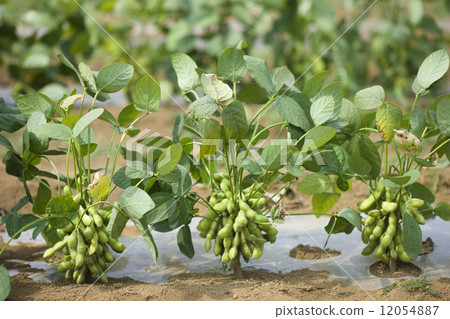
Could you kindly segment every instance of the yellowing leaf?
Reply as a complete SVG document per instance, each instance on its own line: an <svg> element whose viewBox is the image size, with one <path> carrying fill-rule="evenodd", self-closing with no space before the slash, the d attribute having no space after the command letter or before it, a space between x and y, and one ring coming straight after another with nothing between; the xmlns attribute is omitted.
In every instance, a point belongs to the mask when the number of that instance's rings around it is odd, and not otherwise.
<svg viewBox="0 0 450 319"><path fill-rule="evenodd" d="M89 195L92 199L99 199L107 195L110 189L110 181L108 177L97 172L94 176L94 178L93 182L89 185L87 190Z"/></svg>

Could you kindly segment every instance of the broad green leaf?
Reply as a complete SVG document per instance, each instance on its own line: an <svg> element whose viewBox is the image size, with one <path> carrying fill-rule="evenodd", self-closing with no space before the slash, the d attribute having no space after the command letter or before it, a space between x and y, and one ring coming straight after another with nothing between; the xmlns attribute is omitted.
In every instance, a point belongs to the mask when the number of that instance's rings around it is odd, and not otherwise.
<svg viewBox="0 0 450 319"><path fill-rule="evenodd" d="M141 161L133 161L127 165L125 172L125 175L131 179L139 179L148 178L153 176L153 173L149 166L145 163Z"/></svg>
<svg viewBox="0 0 450 319"><path fill-rule="evenodd" d="M300 182L298 186L298 191L304 194L308 194L313 195L322 193L326 191L332 186L332 182L329 176L322 173L313 173L304 177Z"/></svg>
<svg viewBox="0 0 450 319"><path fill-rule="evenodd" d="M434 210L437 215L442 219L445 221L450 221L450 204L446 202L441 202L437 204Z"/></svg>
<svg viewBox="0 0 450 319"><path fill-rule="evenodd" d="M187 55L182 53L179 53L171 55L171 59L172 65L177 75L179 87L184 91L189 91L195 88L199 81L199 76L196 71L197 65L194 60Z"/></svg>
<svg viewBox="0 0 450 319"><path fill-rule="evenodd" d="M437 106L436 111L437 121L439 128L443 134L449 137L450 137L450 99L442 99L438 105Z"/></svg>
<svg viewBox="0 0 450 319"><path fill-rule="evenodd" d="M205 94L215 101L220 102L224 102L231 99L233 95L233 92L229 86L223 82L218 79L216 74L203 74L201 78L203 90Z"/></svg>
<svg viewBox="0 0 450 319"><path fill-rule="evenodd" d="M355 95L354 102L357 107L361 110L368 110L377 108L383 104L385 97L385 91L381 86L377 85L358 91Z"/></svg>
<svg viewBox="0 0 450 319"><path fill-rule="evenodd" d="M409 16L410 20L413 25L418 25L422 19L424 12L424 8L423 4L421 0L411 0L409 4Z"/></svg>
<svg viewBox="0 0 450 319"><path fill-rule="evenodd" d="M56 229L62 229L67 227L73 223L75 223L78 215L78 206L73 200L72 196L62 195L51 198L46 207L45 212L48 217L48 221L51 226Z"/></svg>
<svg viewBox="0 0 450 319"><path fill-rule="evenodd" d="M277 91L281 89L284 86L291 89L296 89L294 86L295 82L295 78L293 74L285 67L276 67L278 68L274 68L271 72L272 77L272 81L275 87L276 92Z"/></svg>
<svg viewBox="0 0 450 319"><path fill-rule="evenodd" d="M157 169L158 176L162 176L167 175L175 169L181 158L183 150L182 144L177 143L172 145L165 150L159 158L156 165Z"/></svg>
<svg viewBox="0 0 450 319"><path fill-rule="evenodd" d="M17 98L15 102L16 102L17 106L21 113L28 117L34 112L38 111L43 113L47 118L51 118L53 114L53 108L51 104L44 99L44 98L37 94L27 94L29 95L24 95Z"/></svg>
<svg viewBox="0 0 450 319"><path fill-rule="evenodd" d="M97 172L94 176L93 183L88 186L87 190L88 194L92 199L96 200L100 199L108 194L110 189L110 182L109 177L105 175L101 175Z"/></svg>
<svg viewBox="0 0 450 319"><path fill-rule="evenodd" d="M327 85L313 98L313 102L321 98L322 97L328 96L332 96L334 101L334 111L330 119L330 121L338 120L337 119L341 111L342 105L342 90L340 82L334 82Z"/></svg>
<svg viewBox="0 0 450 319"><path fill-rule="evenodd" d="M223 51L219 57L218 62L218 66L219 74L229 81L234 82L239 82L245 75L247 70L243 51L237 49L232 47L229 47Z"/></svg>
<svg viewBox="0 0 450 319"><path fill-rule="evenodd" d="M159 106L161 97L161 91L160 86L157 80L153 76L147 75L142 78L137 82L135 87L132 93L132 99L134 103L137 110L144 112L156 112Z"/></svg>
<svg viewBox="0 0 450 319"><path fill-rule="evenodd" d="M97 91L97 88L96 81L92 72L90 68L85 63L81 62L80 62L78 66L79 71L82 79L87 88L95 92Z"/></svg>
<svg viewBox="0 0 450 319"><path fill-rule="evenodd" d="M123 231L123 230L126 226L127 220L128 222L128 217L125 213L121 211L116 208L118 204L115 202L110 215L109 221L107 225L106 230L108 235L113 237L114 238L119 238Z"/></svg>
<svg viewBox="0 0 450 319"><path fill-rule="evenodd" d="M80 120L82 116L78 114L70 114L66 116L65 116L62 121L61 124L65 125L71 129L73 129L78 121Z"/></svg>
<svg viewBox="0 0 450 319"><path fill-rule="evenodd" d="M39 218L31 214L24 214L14 213L11 215L7 216L5 224L8 235L12 238L17 239L19 238L21 234L20 230L29 224L39 219ZM25 228L23 231L24 231L35 228L38 224L34 224L29 227ZM17 232L17 234L14 238L14 236Z"/></svg>
<svg viewBox="0 0 450 319"><path fill-rule="evenodd" d="M203 125L203 141L200 150L200 158L204 158L205 155L211 155L215 154L220 146L221 138L221 126L219 122L214 119L205 119Z"/></svg>
<svg viewBox="0 0 450 319"><path fill-rule="evenodd" d="M435 197L433 193L429 190L429 188L422 184L417 182L416 182L411 185L409 190L413 198L418 198L423 200L426 202L431 204L435 201Z"/></svg>
<svg viewBox="0 0 450 319"><path fill-rule="evenodd" d="M269 99L270 98L266 90L254 82L243 87L237 94L237 99L241 101L241 102L245 102L255 104L262 104L266 103Z"/></svg>
<svg viewBox="0 0 450 319"><path fill-rule="evenodd" d="M311 106L311 116L316 126L318 126L332 119L334 115L335 109L335 102L332 96L322 96L313 102Z"/></svg>
<svg viewBox="0 0 450 319"><path fill-rule="evenodd" d="M291 157L292 153L293 146L291 144L289 140L273 140L269 145L265 146L261 154L261 156L264 161L264 168L270 171L275 171L280 169L287 164L287 160Z"/></svg>
<svg viewBox="0 0 450 319"><path fill-rule="evenodd" d="M11 289L10 276L8 271L4 266L0 265L0 301L4 301L9 296Z"/></svg>
<svg viewBox="0 0 450 319"><path fill-rule="evenodd" d="M329 223L325 226L325 230L328 234L332 234L343 233L350 234L354 230L355 226L349 222L346 218L334 216L330 218Z"/></svg>
<svg viewBox="0 0 450 319"><path fill-rule="evenodd" d="M313 213L325 213L332 209L332 208L339 199L340 195L333 193L324 193L314 194L312 200Z"/></svg>
<svg viewBox="0 0 450 319"><path fill-rule="evenodd" d="M51 188L49 184L45 179L41 179L37 192L33 208L33 213L38 215L42 215L45 213L45 209L48 203L52 196Z"/></svg>
<svg viewBox="0 0 450 319"><path fill-rule="evenodd" d="M177 240L178 246L180 250L185 256L191 259L192 259L195 253L195 252L192 241L192 237L190 229L188 225L185 225L179 229L177 236Z"/></svg>
<svg viewBox="0 0 450 319"><path fill-rule="evenodd" d="M316 74L307 81L303 89L303 93L307 95L309 98L313 98L315 95L319 93L324 83L326 77L330 74L331 74L331 71L323 71L317 74Z"/></svg>
<svg viewBox="0 0 450 319"><path fill-rule="evenodd" d="M155 204L148 194L140 188L134 186L130 186L124 190L120 196L120 206L127 214L131 219L141 219L146 213L154 208Z"/></svg>
<svg viewBox="0 0 450 319"><path fill-rule="evenodd" d="M104 112L100 115L99 120L105 121L106 122L116 127L118 126L118 124L114 116L111 112L106 109L104 109Z"/></svg>
<svg viewBox="0 0 450 319"><path fill-rule="evenodd" d="M390 142L394 138L395 134L393 130L395 129L399 129L401 125L402 119L402 112L400 108L395 105L391 103L385 103L378 108L376 115L376 119L378 130L381 136L386 142Z"/></svg>
<svg viewBox="0 0 450 319"><path fill-rule="evenodd" d="M376 178L380 172L381 166L381 159L377 149L375 145L366 134L360 132L356 133L351 137L348 152L350 156L349 158L349 162L352 163L352 156L354 160L356 155L361 158L370 164L371 170L368 174L369 177ZM350 165L352 168L354 166Z"/></svg>
<svg viewBox="0 0 450 319"><path fill-rule="evenodd" d="M190 112L194 118L205 118L213 114L217 111L219 105L209 96L205 96L193 102L189 107L188 112Z"/></svg>
<svg viewBox="0 0 450 319"><path fill-rule="evenodd" d="M79 71L64 55L60 54L58 54L57 57L61 63L62 63L67 67L73 70L76 74L81 84L83 85L84 82Z"/></svg>
<svg viewBox="0 0 450 319"><path fill-rule="evenodd" d="M275 93L275 87L272 80L272 77L269 71L268 67L266 63L263 59L252 57L245 54L244 59L248 69L252 77L258 85L265 89L272 95Z"/></svg>
<svg viewBox="0 0 450 319"><path fill-rule="evenodd" d="M113 181L115 185L123 189L125 189L134 184L135 184L134 181L127 176L126 175L126 166L122 167L113 175ZM136 183L138 182L137 180Z"/></svg>
<svg viewBox="0 0 450 319"><path fill-rule="evenodd" d="M346 150L342 147L335 144L331 144L326 146L322 156L329 169L331 169L333 172L340 173L344 172L348 166L348 158L349 156Z"/></svg>
<svg viewBox="0 0 450 319"><path fill-rule="evenodd" d="M151 197L155 204L155 207L146 214L143 219L144 223L151 226L156 223L161 222L169 218L173 214L175 213L176 207L176 201L170 193L160 192L157 193L153 193Z"/></svg>
<svg viewBox="0 0 450 319"><path fill-rule="evenodd" d="M362 231L361 218L361 214L357 211L351 208L346 206L338 213L338 217L344 218L354 226L360 231Z"/></svg>
<svg viewBox="0 0 450 319"><path fill-rule="evenodd" d="M317 126L308 131L304 137L305 143L302 149L302 152L307 152L318 148L324 145L333 138L337 134L337 130L331 127L321 126Z"/></svg>
<svg viewBox="0 0 450 319"><path fill-rule="evenodd" d="M0 131L5 131L9 133L12 133L22 128L26 124L27 120L26 116L21 113L19 109L8 105L4 103L4 99L0 97Z"/></svg>
<svg viewBox="0 0 450 319"><path fill-rule="evenodd" d="M229 139L233 139L238 141L246 137L248 129L248 125L244 105L239 101L235 101L226 107L225 107L222 113L222 120L226 137Z"/></svg>
<svg viewBox="0 0 450 319"><path fill-rule="evenodd" d="M410 117L410 123L412 131L412 133L416 136L420 138L422 135L425 129L426 125L426 120L425 116L422 111L419 107L417 107L411 112Z"/></svg>
<svg viewBox="0 0 450 319"><path fill-rule="evenodd" d="M179 113L176 117L174 122L173 133L172 131L173 139L173 143L177 143L180 141L181 133L182 135L185 119L185 118L184 114Z"/></svg>
<svg viewBox="0 0 450 319"><path fill-rule="evenodd" d="M388 187L397 188L401 186L405 187L410 185L414 183L420 176L420 172L416 170L412 170L407 172L403 175L401 176L391 176L387 181L386 179L381 182L382 184L383 185ZM395 184L393 184L389 183L391 182Z"/></svg>
<svg viewBox="0 0 450 319"><path fill-rule="evenodd" d="M300 105L296 101L290 97L284 95L276 100L276 107L279 113L284 120L291 124L304 130L304 131L308 131L311 127L311 125L304 111Z"/></svg>
<svg viewBox="0 0 450 319"><path fill-rule="evenodd" d="M288 162L285 168L287 172L293 176L297 177L301 177L303 175L303 171L300 167L304 160L302 155L300 152L296 152L290 156L288 160Z"/></svg>
<svg viewBox="0 0 450 319"><path fill-rule="evenodd" d="M78 137L85 128L87 127L96 119L103 113L104 109L102 108L95 108L80 118L75 125L73 129L73 135L74 137Z"/></svg>
<svg viewBox="0 0 450 319"><path fill-rule="evenodd" d="M118 122L120 126L126 126L133 121L140 112L140 111L136 109L134 104L130 104L122 109L122 110L119 114L118 118Z"/></svg>
<svg viewBox="0 0 450 319"><path fill-rule="evenodd" d="M425 59L419 69L417 76L417 81L418 87L414 88L417 90L419 89L421 90L428 89L431 85L442 77L447 71L449 67L449 58L445 48L434 52ZM414 92L417 94L420 92Z"/></svg>
<svg viewBox="0 0 450 319"><path fill-rule="evenodd" d="M6 137L0 134L0 145L1 145L10 150L10 151L14 151L14 149L11 143L10 143Z"/></svg>
<svg viewBox="0 0 450 319"><path fill-rule="evenodd" d="M27 204L30 202L28 197L26 196L24 196L15 204L11 210L11 213L14 214L15 214L22 208Z"/></svg>
<svg viewBox="0 0 450 319"><path fill-rule="evenodd" d="M29 143L30 151L36 154L40 153L47 150L49 146L49 139L45 136L40 135L35 133L34 130L38 127L47 123L46 119L43 113L37 111L32 113L28 119L26 131L24 133L24 138L27 133L29 137Z"/></svg>
<svg viewBox="0 0 450 319"><path fill-rule="evenodd" d="M405 251L412 260L417 259L422 247L422 232L417 222L412 215L408 214L410 213L403 212L402 216L403 218L403 240Z"/></svg>
<svg viewBox="0 0 450 319"><path fill-rule="evenodd" d="M372 112L367 112L361 115L361 127L364 128L376 128L376 111L370 111Z"/></svg>
<svg viewBox="0 0 450 319"><path fill-rule="evenodd" d="M158 252L156 244L150 231L147 225L143 224L140 220L136 218L130 217L130 218L133 222L141 234L150 250L154 262L156 267L158 256Z"/></svg>
<svg viewBox="0 0 450 319"><path fill-rule="evenodd" d="M97 78L97 84L98 90L107 93L113 93L119 91L125 87L131 79L133 75L134 69L132 65L125 63L119 62L103 67L99 72Z"/></svg>
<svg viewBox="0 0 450 319"><path fill-rule="evenodd" d="M40 135L45 136L52 139L59 140L63 140L68 141L72 136L72 130L67 126L63 124L55 123L46 123L48 124L41 125L33 130L36 135Z"/></svg>
<svg viewBox="0 0 450 319"><path fill-rule="evenodd" d="M342 107L340 115L340 117L345 119L348 120L348 124L340 129L343 133L350 134L354 133L356 131L360 128L361 128L361 124L362 120L360 112L356 106L350 101L346 99L342 99Z"/></svg>

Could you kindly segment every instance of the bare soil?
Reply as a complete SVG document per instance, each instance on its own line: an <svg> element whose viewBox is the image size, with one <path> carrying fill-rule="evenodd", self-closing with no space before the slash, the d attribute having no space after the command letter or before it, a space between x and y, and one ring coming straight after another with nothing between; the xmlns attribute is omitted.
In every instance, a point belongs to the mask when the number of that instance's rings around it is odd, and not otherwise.
<svg viewBox="0 0 450 319"><path fill-rule="evenodd" d="M15 269L20 273L11 278L12 290L8 300L373 300L450 300L450 278L431 279L431 289L438 291L438 295L434 296L421 290L408 292L399 286L386 294L382 289L366 292L354 285L350 285L338 280L330 280L327 272L301 269L285 274L261 272L244 272L244 279L235 279L232 275L224 276L216 273L184 274L171 277L168 282L156 285L139 282L129 278L111 279L107 285L98 283L94 285L84 284L78 286L64 280L48 283L37 282L27 277L30 273L38 271L23 263L10 260L32 261L41 260L45 246L26 243L8 247L0 258L0 263L9 269ZM0 206L3 214L8 213L18 200L25 195L22 184L17 178L6 174L4 165L0 165ZM425 170L422 176L423 180L437 191L436 202L450 200L450 167L438 171L431 169ZM152 115L140 124L139 128L148 128L166 135L171 135L173 119L179 108L167 107ZM294 192L283 201L287 213L312 212L311 197L297 193L293 184ZM354 182L352 194L344 193L334 208L337 212L345 206L356 208L357 202L362 201L369 191L363 184ZM101 144L107 144L111 138L109 124L99 122L94 128L96 132L96 140L100 139L98 154L92 161L95 166L104 167L104 155L106 151ZM317 258L320 253L320 248L303 246L301 250L296 247L291 253L297 258ZM54 160L58 168L63 168L65 159L56 157ZM132 236L138 234L134 228L126 228L124 235ZM37 183L30 182L31 193L35 194L37 190ZM207 193L206 189L198 187L194 190L203 195ZM117 115L120 109L112 108L111 112ZM330 250L329 253L333 256L340 253ZM30 207L26 206L22 212L31 211ZM112 195L118 198L118 191ZM17 134L17 144L21 138ZM117 167L124 165L123 160ZM0 239L0 248L4 243Z"/></svg>
<svg viewBox="0 0 450 319"><path fill-rule="evenodd" d="M325 251L324 251L320 248L301 244L291 250L289 254L290 257L294 258L307 260L324 259L332 257L339 256L341 252L337 250L331 249L325 249Z"/></svg>
<svg viewBox="0 0 450 319"><path fill-rule="evenodd" d="M0 263L10 269L16 269L20 273L11 278L12 291L7 300L38 301L108 300L115 301L150 301L209 300L347 300L426 300L439 301L450 300L450 278L431 279L431 288L439 293L435 296L421 290L408 292L400 286L386 293L381 289L370 291L364 291L354 285L350 285L338 280L330 280L327 271L312 271L308 269L301 269L284 274L261 272L244 272L244 279L236 279L231 275L225 276L217 273L185 274L173 276L165 283L156 285L139 282L127 277L118 279L110 278L108 284L101 283L76 285L62 279L52 283L37 282L28 277L31 273L39 271L22 263L7 261L13 259L27 261L42 260L42 253L46 249L45 245L22 244L17 246L10 246L0 258Z"/></svg>
<svg viewBox="0 0 450 319"><path fill-rule="evenodd" d="M371 273L375 276L382 278L398 278L402 277L409 276L417 277L421 275L423 271L418 267L412 263L407 263L399 262L395 271L393 273L389 266L385 264L380 261L378 261L373 264L369 268Z"/></svg>

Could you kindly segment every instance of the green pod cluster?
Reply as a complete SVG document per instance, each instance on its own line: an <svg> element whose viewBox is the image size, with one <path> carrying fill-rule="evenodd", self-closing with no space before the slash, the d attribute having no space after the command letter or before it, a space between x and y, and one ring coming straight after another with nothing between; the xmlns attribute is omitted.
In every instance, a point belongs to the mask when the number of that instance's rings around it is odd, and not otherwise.
<svg viewBox="0 0 450 319"><path fill-rule="evenodd" d="M360 210L366 213L367 217L362 221L363 227L361 237L363 242L367 244L361 253L364 255L369 255L373 254L374 258L379 258L384 264L389 264L394 260L399 260L405 262L412 261L405 250L403 243L403 233L401 220L405 213L409 214L414 217L419 224L425 224L425 220L420 212L418 208L424 205L424 200L413 198L407 193L394 192L391 188L384 189L379 188L363 202L360 205Z"/></svg>
<svg viewBox="0 0 450 319"><path fill-rule="evenodd" d="M116 239L108 235L106 229L106 221L93 206L86 210L80 205L78 215L73 225L65 229L60 232L65 234L63 239L52 247L46 250L44 254L44 258L53 258L62 254L62 258L59 261L58 271L65 274L66 278L74 281L78 284L84 283L91 275L98 276L102 282L107 282L106 272L108 268L107 263L112 263L115 259L109 249L112 248L115 252L122 253L125 249L125 245Z"/></svg>
<svg viewBox="0 0 450 319"><path fill-rule="evenodd" d="M262 212L266 203L263 192L263 188L261 184L257 183L239 192L234 189L232 184L225 174L217 173L212 176L218 187L213 190L208 202L209 208L205 217L199 223L197 227L201 237L206 239L204 244L206 252L213 249L215 255L220 256L223 264L229 264L232 270L237 264L241 255L247 263L251 258L257 259L262 256L265 242L275 243L278 231L269 220Z"/></svg>

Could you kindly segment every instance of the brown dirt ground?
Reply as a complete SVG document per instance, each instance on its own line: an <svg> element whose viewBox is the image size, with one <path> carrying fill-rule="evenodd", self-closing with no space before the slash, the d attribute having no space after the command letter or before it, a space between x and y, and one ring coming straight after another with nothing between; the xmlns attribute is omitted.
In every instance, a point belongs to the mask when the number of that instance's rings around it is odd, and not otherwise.
<svg viewBox="0 0 450 319"><path fill-rule="evenodd" d="M332 249L325 249L326 253L320 248L301 244L291 250L289 254L290 257L294 258L307 260L322 259L338 256L340 255L340 251Z"/></svg>
<svg viewBox="0 0 450 319"><path fill-rule="evenodd" d="M217 273L185 274L171 277L168 282L158 285L149 284L135 281L129 278L113 279L107 284L96 284L92 286L88 284L76 285L63 280L52 283L37 282L27 277L29 273L37 271L21 263L10 262L7 260L18 259L27 261L42 260L42 253L45 249L44 245L23 244L8 247L0 258L0 263L11 269L17 269L19 274L11 278L12 290L8 300L185 300L373 300L438 300L450 300L450 278L431 279L431 288L439 292L436 297L424 291L416 291L408 292L399 286L386 294L380 289L366 293L357 287L337 280L330 280L327 272L302 269L286 274L258 272L244 272L244 279L235 279L231 276L223 276ZM6 174L4 165L0 165L0 208L10 211L17 201L25 195L21 184L16 178ZM437 192L436 202L450 200L450 167L438 171L431 169L426 170L422 176L423 181L435 188ZM167 135L171 135L173 119L179 108L167 107L152 115L140 124L139 128L149 128ZM283 202L287 213L312 212L311 196L295 194ZM356 203L364 199L368 190L359 183L354 183L352 194L343 194L334 208L338 211L345 206L356 207ZM107 124L100 123L95 128L97 138L106 142L110 137ZM100 155L93 159L94 166L104 167L104 149L98 151ZM64 159L56 157L55 162L59 169L64 166ZM136 229L126 228L125 235L137 235ZM35 193L37 189L36 183L30 183L31 192ZM198 193L205 195L208 190L197 188ZM120 109L111 109L113 114L117 114ZM21 144L18 134L17 144ZM24 211L30 210L26 206ZM118 197L118 193L112 195ZM4 244L0 241L0 247Z"/></svg>

